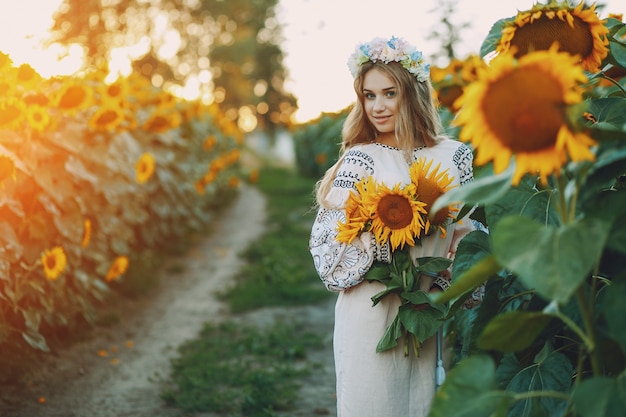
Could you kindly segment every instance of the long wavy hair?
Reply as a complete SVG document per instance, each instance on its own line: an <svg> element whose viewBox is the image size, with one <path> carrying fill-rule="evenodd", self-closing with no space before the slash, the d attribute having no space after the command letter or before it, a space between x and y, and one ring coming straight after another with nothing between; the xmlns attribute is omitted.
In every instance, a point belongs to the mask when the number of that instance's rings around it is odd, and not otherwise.
<svg viewBox="0 0 626 417"><path fill-rule="evenodd" d="M396 116L395 132L396 146L405 153L407 162L411 161L413 150L422 146L432 147L442 140L443 128L434 98L432 85L429 81L420 82L397 62L384 63L379 61L375 62L368 61L362 65L354 81L354 88L357 98L344 123L342 130L342 142L340 150L340 157L336 163L328 169L322 178L317 182L315 193L317 206L327 206L326 196L330 190L337 171L343 160L343 156L347 150L358 144L374 142L380 134L369 120L365 112L363 86L365 75L371 70L375 68L388 75L398 88L399 110Z"/></svg>

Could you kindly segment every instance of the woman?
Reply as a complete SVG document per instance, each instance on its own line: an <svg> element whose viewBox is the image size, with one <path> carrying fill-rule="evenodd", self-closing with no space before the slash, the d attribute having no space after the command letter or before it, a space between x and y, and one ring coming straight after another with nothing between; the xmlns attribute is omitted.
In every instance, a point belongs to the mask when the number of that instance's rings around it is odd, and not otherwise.
<svg viewBox="0 0 626 417"><path fill-rule="evenodd" d="M390 243L379 244L370 232L363 232L349 244L337 241L337 225L346 219L345 204L351 192L362 179L370 177L391 187L398 183L410 183L409 165L421 158L431 160L452 177L452 187L472 181L472 151L462 143L445 137L433 98L428 65L424 64L421 53L402 39L393 37L389 40L377 38L356 48L348 63L353 75L357 100L343 126L341 155L338 161L316 185L318 212L310 237L310 249L317 272L328 289L339 292L335 310L334 349L337 384L338 417L366 417L427 416L435 390L435 338L427 339L421 347L419 358L412 354L405 356L401 342L397 348L377 353L376 346L396 314L401 300L396 296L389 296L373 307L371 297L384 289L383 284L365 281L363 277L375 261L391 262ZM472 229L472 223L468 221L448 224L445 233L434 233L421 237L421 244L410 247L412 259L425 256L452 257L460 239ZM446 287L447 281L422 276L422 289L435 291Z"/></svg>

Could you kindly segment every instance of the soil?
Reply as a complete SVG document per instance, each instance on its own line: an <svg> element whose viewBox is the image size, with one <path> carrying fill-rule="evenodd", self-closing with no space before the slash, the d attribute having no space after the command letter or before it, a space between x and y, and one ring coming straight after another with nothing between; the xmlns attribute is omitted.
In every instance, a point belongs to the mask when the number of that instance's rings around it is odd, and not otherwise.
<svg viewBox="0 0 626 417"><path fill-rule="evenodd" d="M177 347L197 335L205 322L231 317L227 307L216 298L216 292L222 289L243 263L238 254L248 243L261 235L265 227L264 196L255 187L243 186L240 194L229 209L220 214L211 233L197 242L182 256L168 259L161 271L161 282L157 290L138 301L120 303L119 314L125 318L115 325L95 328L86 340L74 344L68 348L49 355L39 369L20 386L0 387L0 417L172 417L181 415L179 410L167 407L160 398L162 384L169 374L171 359L177 356ZM301 381L301 393L295 409L280 414L281 417L335 416L334 373L332 353L333 297L329 301L318 305L293 308L275 308L256 311L245 318L247 322L256 321L261 325L272 320L300 316L312 330L324 335L324 348L310 353L308 360L312 373ZM170 265L183 265L184 271L168 276ZM205 413L193 417L213 417Z"/></svg>

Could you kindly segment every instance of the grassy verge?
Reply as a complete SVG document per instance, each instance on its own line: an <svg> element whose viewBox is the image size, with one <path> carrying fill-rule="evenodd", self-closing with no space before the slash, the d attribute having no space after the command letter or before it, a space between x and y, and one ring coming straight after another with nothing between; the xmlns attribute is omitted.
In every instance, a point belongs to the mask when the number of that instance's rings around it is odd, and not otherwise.
<svg viewBox="0 0 626 417"><path fill-rule="evenodd" d="M239 324L234 319L217 325L206 324L198 339L181 346L179 357L173 361L173 371L163 397L168 404L187 412L211 412L229 417L244 416L274 416L277 410L287 410L297 398L297 380L310 371L306 362L307 351L321 346L323 336L304 331L306 324L294 322L274 322L262 328ZM235 277L235 285L219 296L230 305L232 313L241 313L265 307L290 306L311 304L327 300L330 295L324 288L314 270L308 248L308 238L315 213L311 209L313 180L302 177L291 171L278 168L266 168L261 173L258 184L267 201L267 232L240 254L247 263Z"/></svg>

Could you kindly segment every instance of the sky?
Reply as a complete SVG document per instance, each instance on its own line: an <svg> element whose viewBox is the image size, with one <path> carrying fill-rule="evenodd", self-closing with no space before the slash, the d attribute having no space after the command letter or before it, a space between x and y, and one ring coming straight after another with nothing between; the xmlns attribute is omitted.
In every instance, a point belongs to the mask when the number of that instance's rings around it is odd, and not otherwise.
<svg viewBox="0 0 626 417"><path fill-rule="evenodd" d="M354 101L352 81L346 62L356 45L376 37L402 36L429 57L438 51L441 41L427 39L436 30L443 13L439 0L279 0L277 16L283 28L285 58L283 62L289 74L285 88L297 97L299 109L295 115L296 121L301 122L317 117L321 112L337 112ZM44 48L39 44L52 23L51 16L62 0L0 0L0 51L8 53L16 65L27 61L44 76L72 73L78 69L80 61L70 56L58 63L59 48ZM471 53L478 53L483 40L496 20L515 16L517 11L530 9L536 0L457 0L456 11L448 18L456 25L469 24L461 33L462 40L458 45L457 54L460 59ZM610 12L626 14L625 0L601 0L607 7L599 13L602 19Z"/></svg>

